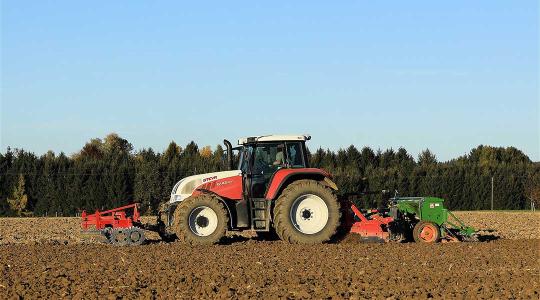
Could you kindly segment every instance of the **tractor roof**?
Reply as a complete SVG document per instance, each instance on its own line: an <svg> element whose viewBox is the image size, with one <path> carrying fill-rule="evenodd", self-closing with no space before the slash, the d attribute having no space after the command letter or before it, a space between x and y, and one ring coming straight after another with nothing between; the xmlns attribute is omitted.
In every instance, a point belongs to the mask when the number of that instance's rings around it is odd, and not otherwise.
<svg viewBox="0 0 540 300"><path fill-rule="evenodd" d="M238 144L241 145L258 142L262 142L283 141L304 141L312 139L310 135L266 135L264 136L256 136L241 138L238 140Z"/></svg>

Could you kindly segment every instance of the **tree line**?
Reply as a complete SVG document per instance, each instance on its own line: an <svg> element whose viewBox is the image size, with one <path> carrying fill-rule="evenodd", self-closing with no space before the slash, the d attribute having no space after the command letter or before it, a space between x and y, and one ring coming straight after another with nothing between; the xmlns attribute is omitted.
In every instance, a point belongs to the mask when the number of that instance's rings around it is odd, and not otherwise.
<svg viewBox="0 0 540 300"><path fill-rule="evenodd" d="M223 149L219 144L214 150L208 146L200 148L195 142L191 142L183 148L172 141L162 154L150 148L136 151L127 140L115 134L110 134L102 139L91 139L78 153L68 156L63 153L57 155L50 151L40 156L21 149L9 149L4 153L0 153L0 216L31 216L55 215L72 216L84 209L91 210L112 208L136 201L140 203L145 214L156 214L161 203L168 200L173 186L180 179L191 175L224 170ZM341 194L388 190L404 196L437 196L446 199L446 206L454 210L471 210L490 209L492 189L495 209L529 209L532 203L538 203L540 194L540 163L531 161L522 151L512 147L477 146L469 154L441 163L430 150L424 150L416 159L404 149L373 150L367 146L361 149L351 146L346 149L335 151L319 149L309 154L311 166L325 169L333 174ZM382 194L367 194L356 203L364 207L373 207L382 200Z"/></svg>

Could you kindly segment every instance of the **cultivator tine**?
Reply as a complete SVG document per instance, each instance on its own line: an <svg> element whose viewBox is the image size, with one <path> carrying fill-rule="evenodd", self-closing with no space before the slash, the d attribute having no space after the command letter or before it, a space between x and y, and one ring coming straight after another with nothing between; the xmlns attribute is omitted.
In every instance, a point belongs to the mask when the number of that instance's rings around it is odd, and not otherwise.
<svg viewBox="0 0 540 300"><path fill-rule="evenodd" d="M446 232L446 236L442 240L442 242L459 242L462 240L457 236L459 235L454 234L447 226L443 225L442 227L445 231Z"/></svg>

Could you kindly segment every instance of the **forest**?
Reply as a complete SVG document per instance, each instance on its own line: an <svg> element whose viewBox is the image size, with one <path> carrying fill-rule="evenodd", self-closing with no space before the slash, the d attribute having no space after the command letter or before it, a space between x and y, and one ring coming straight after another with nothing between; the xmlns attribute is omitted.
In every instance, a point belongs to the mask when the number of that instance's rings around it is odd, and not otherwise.
<svg viewBox="0 0 540 300"><path fill-rule="evenodd" d="M135 151L130 142L114 133L102 138L91 139L77 152L70 155L48 152L40 156L22 149L7 149L5 153L0 153L0 216L73 216L85 209L89 210L113 208L127 203L140 202L144 214L156 214L161 202L168 201L173 185L185 176L224 170L223 147L219 145L213 149L209 146L200 147L194 141L183 147L172 141L163 152L157 152L150 148ZM393 194L397 191L400 196L436 196L446 199L445 205L451 210L491 210L491 198L493 194L493 207L497 210L517 210L530 209L533 202L537 207L540 195L540 163L531 161L523 152L513 147L494 147L481 145L473 149L466 155L441 163L429 149L423 151L415 158L404 149L374 150L368 147L358 148L352 146L334 151L322 149L312 150L309 154L311 166L324 169L332 173L340 194L370 192L355 201L363 207L374 207L383 197L380 191L387 190Z"/></svg>

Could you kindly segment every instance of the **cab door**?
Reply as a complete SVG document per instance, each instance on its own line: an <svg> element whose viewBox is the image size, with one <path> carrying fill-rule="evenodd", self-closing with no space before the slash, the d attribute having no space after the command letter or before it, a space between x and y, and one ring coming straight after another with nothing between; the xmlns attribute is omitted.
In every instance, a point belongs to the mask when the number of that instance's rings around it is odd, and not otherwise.
<svg viewBox="0 0 540 300"><path fill-rule="evenodd" d="M253 159L251 167L251 175L250 198L254 199L259 198L264 198L266 192L272 178L276 171L286 166L286 158L285 143L282 142L278 143L258 143L254 148Z"/></svg>
<svg viewBox="0 0 540 300"><path fill-rule="evenodd" d="M242 199L238 201L234 201L234 208L236 212L236 228L248 228L251 226L250 215L250 200L249 195L251 184L251 164L253 153L253 146L246 146L241 149L239 156L239 163L238 167L241 172L242 180Z"/></svg>

